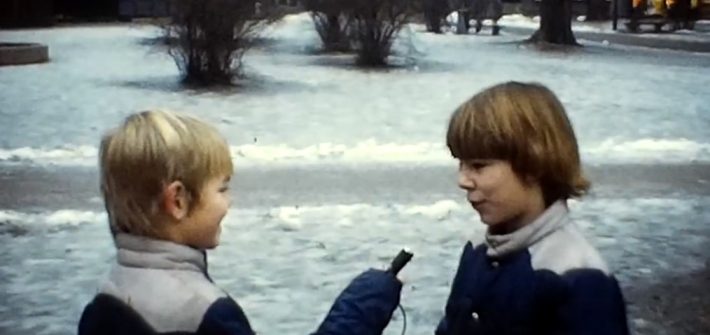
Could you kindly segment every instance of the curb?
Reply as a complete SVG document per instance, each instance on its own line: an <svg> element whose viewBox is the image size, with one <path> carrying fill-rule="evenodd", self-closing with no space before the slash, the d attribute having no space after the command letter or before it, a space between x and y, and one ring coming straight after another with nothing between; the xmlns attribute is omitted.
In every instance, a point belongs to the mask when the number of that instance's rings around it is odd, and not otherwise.
<svg viewBox="0 0 710 335"><path fill-rule="evenodd" d="M616 44L643 47L659 49L678 50L693 52L710 53L710 38L706 41L694 41L675 39L651 38L645 38L638 34L596 32L580 31L573 31L576 38L596 42L606 42ZM518 35L532 35L535 30L530 28L502 26L501 32L503 31Z"/></svg>
<svg viewBox="0 0 710 335"><path fill-rule="evenodd" d="M0 66L9 65L19 65L41 63L49 61L49 55L48 48L46 45L31 43L0 43Z"/></svg>

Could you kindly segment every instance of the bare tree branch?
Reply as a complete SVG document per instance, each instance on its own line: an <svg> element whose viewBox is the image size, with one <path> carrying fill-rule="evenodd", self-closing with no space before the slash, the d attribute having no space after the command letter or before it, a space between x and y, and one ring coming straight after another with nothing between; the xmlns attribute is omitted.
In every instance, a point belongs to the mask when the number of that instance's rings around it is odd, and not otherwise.
<svg viewBox="0 0 710 335"><path fill-rule="evenodd" d="M183 80L187 83L200 85L231 84L234 78L242 75L243 56L254 44L260 31L267 25L280 17L277 6L255 0L176 0L170 23L164 26L164 37L170 41L169 53L175 61L183 76Z"/></svg>
<svg viewBox="0 0 710 335"><path fill-rule="evenodd" d="M353 4L352 10L354 38L358 53L357 64L364 66L387 66L387 58L391 53L393 44L402 28L409 23L415 12L415 1L411 0L351 0Z"/></svg>

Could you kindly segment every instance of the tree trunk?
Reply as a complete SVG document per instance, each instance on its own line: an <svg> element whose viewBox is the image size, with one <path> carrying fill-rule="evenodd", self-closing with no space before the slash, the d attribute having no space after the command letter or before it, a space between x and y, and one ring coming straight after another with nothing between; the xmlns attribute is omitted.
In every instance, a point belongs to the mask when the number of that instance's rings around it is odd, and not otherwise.
<svg viewBox="0 0 710 335"><path fill-rule="evenodd" d="M427 25L427 31L437 33L442 33L441 25L442 21L446 16L449 12L448 5L447 1L441 0L424 0L423 5L423 9L425 18Z"/></svg>
<svg viewBox="0 0 710 335"><path fill-rule="evenodd" d="M587 0L587 6L586 21L599 21L608 19L609 13L610 12L608 3L604 0Z"/></svg>
<svg viewBox="0 0 710 335"><path fill-rule="evenodd" d="M467 34L470 27L469 26L469 20L468 11L463 10L459 10L461 11L458 11L458 17L456 29L456 34Z"/></svg>
<svg viewBox="0 0 710 335"><path fill-rule="evenodd" d="M542 0L540 6L540 28L531 36L530 41L535 42L544 42L553 44L570 45L578 45L571 28L572 18L572 5L571 0Z"/></svg>
<svg viewBox="0 0 710 335"><path fill-rule="evenodd" d="M342 52L349 51L349 42L347 38L345 29L347 29L347 27L344 28L342 23L340 14L334 14L332 13L327 15L327 27L324 29L327 29L326 35L323 42L324 42L326 50L333 51L337 51Z"/></svg>
<svg viewBox="0 0 710 335"><path fill-rule="evenodd" d="M437 13L430 11L425 11L424 16L425 16L427 31L435 33L440 34L442 33L441 26L441 19Z"/></svg>

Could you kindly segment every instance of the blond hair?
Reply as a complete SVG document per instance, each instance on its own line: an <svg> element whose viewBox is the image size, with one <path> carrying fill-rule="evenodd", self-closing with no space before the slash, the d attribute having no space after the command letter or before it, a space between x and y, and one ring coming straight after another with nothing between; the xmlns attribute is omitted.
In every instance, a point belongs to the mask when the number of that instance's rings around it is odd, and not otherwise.
<svg viewBox="0 0 710 335"><path fill-rule="evenodd" d="M557 200L581 196L589 190L590 183L583 175L577 141L571 124L561 103L552 91L543 85L531 83L507 82L490 87L477 94L458 108L453 114L450 120L447 135L447 144L453 156L460 159L501 159L509 162L516 173L522 177L531 176L541 184L547 204Z"/></svg>
<svg viewBox="0 0 710 335"><path fill-rule="evenodd" d="M108 214L112 232L124 232L138 235L153 236L157 233L155 218L159 213L161 195L165 186L175 181L183 182L190 201L190 209L199 202L202 189L208 180L212 178L232 175L233 167L228 145L215 128L195 118L166 111L145 111L129 115L121 126L107 133L102 139L99 150L99 158L101 190Z"/></svg>

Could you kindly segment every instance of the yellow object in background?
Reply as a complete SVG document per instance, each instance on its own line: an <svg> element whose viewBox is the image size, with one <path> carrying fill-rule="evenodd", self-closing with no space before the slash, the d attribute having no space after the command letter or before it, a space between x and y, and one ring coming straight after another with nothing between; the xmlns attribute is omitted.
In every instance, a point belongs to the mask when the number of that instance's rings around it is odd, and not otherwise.
<svg viewBox="0 0 710 335"><path fill-rule="evenodd" d="M665 4L665 0L653 0L653 4L654 14L660 15L664 15L664 17L667 13L667 8Z"/></svg>

